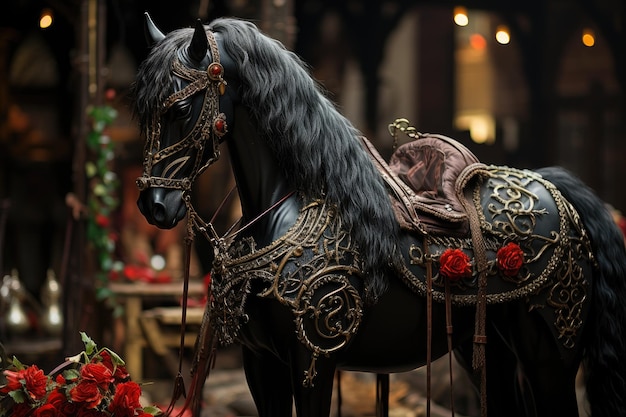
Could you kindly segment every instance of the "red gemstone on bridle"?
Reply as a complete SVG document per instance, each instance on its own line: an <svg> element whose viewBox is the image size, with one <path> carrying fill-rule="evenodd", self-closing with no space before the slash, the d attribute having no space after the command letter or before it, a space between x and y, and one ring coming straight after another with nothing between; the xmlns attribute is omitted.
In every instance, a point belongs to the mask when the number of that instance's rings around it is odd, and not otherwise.
<svg viewBox="0 0 626 417"><path fill-rule="evenodd" d="M212 80L216 81L221 79L223 75L223 68L221 64L214 62L214 63L210 64L207 70L207 72L209 76Z"/></svg>
<svg viewBox="0 0 626 417"><path fill-rule="evenodd" d="M213 124L214 132L219 136L223 136L227 131L227 124L223 114L221 114L214 120Z"/></svg>

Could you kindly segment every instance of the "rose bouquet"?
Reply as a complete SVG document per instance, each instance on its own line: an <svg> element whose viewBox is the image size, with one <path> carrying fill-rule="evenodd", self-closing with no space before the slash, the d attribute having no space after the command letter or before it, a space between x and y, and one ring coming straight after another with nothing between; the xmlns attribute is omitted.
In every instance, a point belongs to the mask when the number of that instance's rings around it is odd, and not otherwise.
<svg viewBox="0 0 626 417"><path fill-rule="evenodd" d="M71 358L47 375L35 365L25 366L15 357L8 368L3 371L6 383L0 386L0 416L27 417L63 417L67 416L88 417L149 417L161 414L161 410L156 407L144 407L140 404L141 386L130 379L123 360L114 352L107 348L97 349L96 343L84 333L80 333L86 350Z"/></svg>

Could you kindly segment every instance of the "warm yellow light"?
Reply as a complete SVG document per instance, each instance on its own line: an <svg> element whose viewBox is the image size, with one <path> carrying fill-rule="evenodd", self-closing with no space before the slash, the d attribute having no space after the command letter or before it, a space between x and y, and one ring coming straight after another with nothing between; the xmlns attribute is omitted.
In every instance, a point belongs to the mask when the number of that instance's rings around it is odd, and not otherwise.
<svg viewBox="0 0 626 417"><path fill-rule="evenodd" d="M42 12L39 23L39 25L41 29L45 29L51 26L53 22L53 18L52 11L49 9L44 9Z"/></svg>
<svg viewBox="0 0 626 417"><path fill-rule="evenodd" d="M590 47L594 46L595 42L595 38L594 33L591 29L585 29L583 30L582 39L581 37L582 42L585 46Z"/></svg>
<svg viewBox="0 0 626 417"><path fill-rule="evenodd" d="M466 8L461 6L458 6L454 8L454 22L459 26L467 26L469 22L469 21Z"/></svg>
<svg viewBox="0 0 626 417"><path fill-rule="evenodd" d="M510 41L510 35L508 27L504 26L505 25L501 25L497 27L497 28L495 36L496 41L501 44L508 44Z"/></svg>
<svg viewBox="0 0 626 417"><path fill-rule="evenodd" d="M468 130L471 138L475 143L489 145L495 143L495 121L493 115L486 112L477 112L469 114L459 115L455 117L455 127L460 130Z"/></svg>

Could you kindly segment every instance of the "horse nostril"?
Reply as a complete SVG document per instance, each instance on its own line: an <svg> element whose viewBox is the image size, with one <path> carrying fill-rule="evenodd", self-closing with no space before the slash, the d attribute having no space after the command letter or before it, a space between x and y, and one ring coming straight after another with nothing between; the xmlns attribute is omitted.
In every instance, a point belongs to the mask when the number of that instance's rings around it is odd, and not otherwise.
<svg viewBox="0 0 626 417"><path fill-rule="evenodd" d="M157 222L162 222L165 220L166 214L166 208L164 203L162 202L154 202L152 206L152 215L153 219Z"/></svg>

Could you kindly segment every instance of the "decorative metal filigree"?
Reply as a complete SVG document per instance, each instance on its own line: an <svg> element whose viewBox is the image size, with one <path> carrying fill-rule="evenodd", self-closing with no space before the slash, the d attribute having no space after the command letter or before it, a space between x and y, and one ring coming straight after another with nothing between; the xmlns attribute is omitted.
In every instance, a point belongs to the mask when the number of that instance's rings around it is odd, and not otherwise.
<svg viewBox="0 0 626 417"><path fill-rule="evenodd" d="M312 353L311 367L305 373L304 385L311 385L315 374L315 363L319 355L327 355L344 347L358 330L363 312L363 303L359 292L361 267L357 252L348 234L342 227L341 222L334 209L321 202L314 202L303 208L297 221L287 234L265 248L257 249L241 240L234 244L217 249L213 272L211 320L217 332L221 344L226 345L236 341L242 325L248 320L244 306L254 280L262 283L264 289L256 295L266 298L272 298L293 309L298 338Z"/></svg>
<svg viewBox="0 0 626 417"><path fill-rule="evenodd" d="M531 309L536 309L549 321L553 322L555 335L567 349L574 347L580 332L589 283L585 277L586 267L594 262L588 237L577 213L554 186L536 173L509 168L492 166L488 168L488 178L481 184L476 184L473 193L473 202L478 211L487 253L488 276L487 299L488 304L502 303L527 298ZM444 302L444 281L437 268L440 255L448 248L458 248L473 256L472 242L469 237L464 239L445 236L428 236L429 255L434 259L433 280L433 300ZM423 245L419 240L409 245L405 257L408 263L403 272L405 282L419 293L426 295L425 272L426 258ZM517 243L524 252L524 265L517 275L509 277L500 274L496 266L496 254L498 249L511 241ZM472 275L455 282L452 289L451 301L456 305L475 305L478 286L478 273L475 266Z"/></svg>

